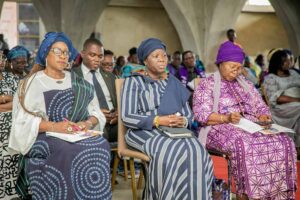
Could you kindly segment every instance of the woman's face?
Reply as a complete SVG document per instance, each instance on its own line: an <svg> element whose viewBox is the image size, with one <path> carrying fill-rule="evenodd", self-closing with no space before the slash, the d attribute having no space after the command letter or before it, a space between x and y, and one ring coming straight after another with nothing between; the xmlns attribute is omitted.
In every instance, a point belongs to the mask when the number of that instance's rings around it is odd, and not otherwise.
<svg viewBox="0 0 300 200"><path fill-rule="evenodd" d="M292 56L288 55L284 58L283 57L283 61L282 70L284 71L289 70L292 66L291 57Z"/></svg>
<svg viewBox="0 0 300 200"><path fill-rule="evenodd" d="M231 81L236 79L241 73L242 65L240 63L236 62L223 62L222 64L221 62L219 69L220 73L225 80Z"/></svg>
<svg viewBox="0 0 300 200"><path fill-rule="evenodd" d="M167 65L168 60L166 52L162 49L156 49L156 50L149 54L145 61L144 62L146 65L150 73L157 74L157 75L161 74L165 72L165 69Z"/></svg>
<svg viewBox="0 0 300 200"><path fill-rule="evenodd" d="M24 72L25 68L26 67L28 66L28 62L27 58L23 57L19 57L14 59L11 61L12 66L14 71L20 74L22 74Z"/></svg>
<svg viewBox="0 0 300 200"><path fill-rule="evenodd" d="M57 42L52 45L50 50L46 58L46 68L51 68L55 70L62 71L68 66L68 61L70 54L70 53L67 46L64 42Z"/></svg>

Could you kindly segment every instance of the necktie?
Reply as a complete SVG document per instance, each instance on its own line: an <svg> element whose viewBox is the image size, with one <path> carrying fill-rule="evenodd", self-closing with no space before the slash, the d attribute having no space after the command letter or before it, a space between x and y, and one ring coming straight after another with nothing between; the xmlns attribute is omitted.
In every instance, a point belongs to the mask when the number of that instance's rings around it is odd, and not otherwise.
<svg viewBox="0 0 300 200"><path fill-rule="evenodd" d="M92 73L93 79L93 83L97 97L99 104L101 109L105 109L109 110L109 108L105 98L105 96L101 87L96 77L96 74L94 70L89 71Z"/></svg>

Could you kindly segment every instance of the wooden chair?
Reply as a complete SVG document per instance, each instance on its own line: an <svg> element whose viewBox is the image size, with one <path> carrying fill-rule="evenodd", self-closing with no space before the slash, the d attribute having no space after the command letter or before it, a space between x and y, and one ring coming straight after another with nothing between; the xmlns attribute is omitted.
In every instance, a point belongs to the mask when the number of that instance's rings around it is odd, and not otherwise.
<svg viewBox="0 0 300 200"><path fill-rule="evenodd" d="M118 108L118 114L119 112L118 119L118 157L114 161L112 180L113 181L115 181L117 169L119 162L121 157L128 157L130 165L129 164L131 175L131 186L133 195L133 199L136 200L137 198L137 190L135 176L134 159L139 159L145 164L151 159L145 154L139 151L135 150L129 149L125 141L125 134L127 129L126 129L121 118L121 92L124 80L125 79L116 79L115 81L117 98ZM138 182L138 186L141 187L142 178L143 174L141 169L140 177ZM114 188L114 183L112 186L112 191Z"/></svg>
<svg viewBox="0 0 300 200"><path fill-rule="evenodd" d="M228 200L232 199L231 198L231 179L232 181L231 172L231 167L230 154L227 154L216 150L208 149L207 150L210 155L211 155L219 157L222 157L227 160L228 177L228 186L229 198ZM195 91L200 82L201 78L195 78L194 85Z"/></svg>

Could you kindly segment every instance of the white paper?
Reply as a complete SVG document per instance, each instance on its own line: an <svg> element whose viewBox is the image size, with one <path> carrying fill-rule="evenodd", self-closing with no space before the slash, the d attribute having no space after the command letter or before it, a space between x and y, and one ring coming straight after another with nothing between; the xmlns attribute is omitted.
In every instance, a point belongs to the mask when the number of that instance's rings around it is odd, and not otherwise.
<svg viewBox="0 0 300 200"><path fill-rule="evenodd" d="M241 118L238 124L232 124L232 125L240 128L250 133L253 133L263 130L263 129L264 128L259 125L247 119L243 118Z"/></svg>
<svg viewBox="0 0 300 200"><path fill-rule="evenodd" d="M74 143L75 142L89 138L95 136L104 134L103 133L103 132L92 130L85 131L87 132L82 131L72 134L61 133L53 132L46 132L46 135L49 136L54 137L70 142Z"/></svg>
<svg viewBox="0 0 300 200"><path fill-rule="evenodd" d="M286 132L294 133L296 132L292 129L287 128L279 125L277 124L272 124L270 128L268 129L261 130L260 132L266 135L273 134L277 134L283 132L287 133Z"/></svg>

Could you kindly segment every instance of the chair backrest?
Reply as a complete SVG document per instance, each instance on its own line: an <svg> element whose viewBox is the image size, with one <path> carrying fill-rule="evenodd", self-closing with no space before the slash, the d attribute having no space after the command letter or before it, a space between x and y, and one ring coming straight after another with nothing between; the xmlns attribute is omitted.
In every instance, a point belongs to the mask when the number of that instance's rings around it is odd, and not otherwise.
<svg viewBox="0 0 300 200"><path fill-rule="evenodd" d="M116 79L115 82L117 99L118 109L118 154L120 157L124 156L137 158L145 161L149 161L150 159L147 155L141 152L129 149L125 141L125 136L127 129L124 125L121 114L121 93L123 85L124 79Z"/></svg>

